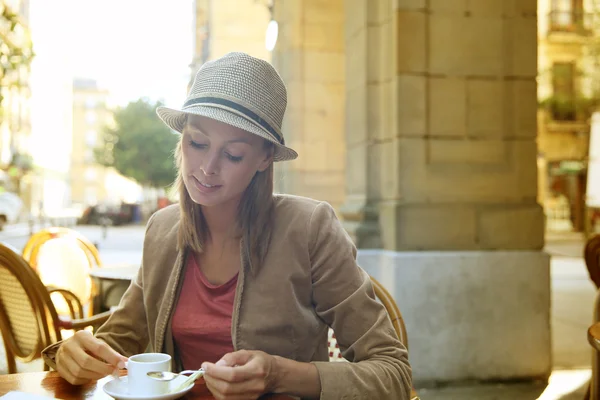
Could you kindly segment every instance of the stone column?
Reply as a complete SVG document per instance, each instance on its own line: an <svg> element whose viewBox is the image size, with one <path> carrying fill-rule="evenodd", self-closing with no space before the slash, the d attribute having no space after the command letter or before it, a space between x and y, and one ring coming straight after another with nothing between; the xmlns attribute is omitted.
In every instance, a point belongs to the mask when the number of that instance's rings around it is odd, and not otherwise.
<svg viewBox="0 0 600 400"><path fill-rule="evenodd" d="M392 111L394 102L394 72L390 42L394 33L390 2L353 0L347 0L345 4L346 24L345 23L347 80L346 89L346 144L347 148L346 169L346 197L341 212L347 230L359 248L379 248L383 246L381 234L383 228L378 222L378 204L381 200L382 154L375 144L380 143L384 133L391 131L394 118Z"/></svg>
<svg viewBox="0 0 600 400"><path fill-rule="evenodd" d="M271 55L265 46L265 36L268 23L271 17L266 2L251 0L211 0L209 8L210 42L209 59L219 58L229 52L236 51L242 51L256 57L270 61Z"/></svg>
<svg viewBox="0 0 600 400"><path fill-rule="evenodd" d="M265 46L265 36L268 23L271 17L269 9L265 3L252 0L193 0L193 58L190 65L191 73L190 87L197 71L204 62L218 58L231 51L242 51L259 58L271 61L271 55ZM240 18L241 14L245 18Z"/></svg>
<svg viewBox="0 0 600 400"><path fill-rule="evenodd" d="M208 60L210 48L210 0L193 0L193 33L192 37L193 57L190 66L191 73L188 85L188 91L191 86L196 73L203 63Z"/></svg>
<svg viewBox="0 0 600 400"><path fill-rule="evenodd" d="M345 72L343 0L331 0L326 2L315 0L276 0L273 9L275 17L279 24L279 38L273 56L273 62L285 81L288 89L288 107L283 127L286 142L299 152L299 158L292 162L276 164L276 187L278 191L312 197L328 201L338 210L344 199L346 177L344 172L346 156L344 122Z"/></svg>
<svg viewBox="0 0 600 400"><path fill-rule="evenodd" d="M361 249L358 262L390 288L405 317L410 341L410 355L416 381L533 378L548 376L551 369L549 259L543 251L544 213L537 203L536 146L536 0L462 0L346 0L345 7L347 50L347 196L343 215Z"/></svg>

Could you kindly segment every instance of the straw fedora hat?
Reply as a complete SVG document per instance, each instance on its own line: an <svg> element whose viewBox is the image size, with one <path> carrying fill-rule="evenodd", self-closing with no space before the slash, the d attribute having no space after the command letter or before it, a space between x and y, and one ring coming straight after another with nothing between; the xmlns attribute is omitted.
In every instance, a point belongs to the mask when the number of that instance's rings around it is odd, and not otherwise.
<svg viewBox="0 0 600 400"><path fill-rule="evenodd" d="M285 145L281 127L287 103L287 93L285 85L278 73L268 62L240 52L234 52L212 61L206 62L198 71L183 107L179 110L166 107L158 107L156 112L165 124L177 132L182 132L188 115L197 115L207 117L247 131L273 143L274 147L274 161L283 161L297 158L297 153Z"/></svg>

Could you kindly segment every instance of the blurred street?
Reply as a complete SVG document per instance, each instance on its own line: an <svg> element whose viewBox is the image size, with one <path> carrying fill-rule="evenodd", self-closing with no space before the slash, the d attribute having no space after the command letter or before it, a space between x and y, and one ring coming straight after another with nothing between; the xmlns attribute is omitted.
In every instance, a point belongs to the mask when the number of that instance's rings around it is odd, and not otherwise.
<svg viewBox="0 0 600 400"><path fill-rule="evenodd" d="M132 263L138 263L141 259L144 231L146 226L140 225L128 225L116 227L107 227L105 237L102 226L91 226L83 225L72 227L77 231L83 235L96 245L100 252L101 257L103 264ZM27 223L20 223L6 226L4 230L0 232L0 242L8 244L21 251L23 247L29 238L30 228ZM35 225L36 232L39 226Z"/></svg>

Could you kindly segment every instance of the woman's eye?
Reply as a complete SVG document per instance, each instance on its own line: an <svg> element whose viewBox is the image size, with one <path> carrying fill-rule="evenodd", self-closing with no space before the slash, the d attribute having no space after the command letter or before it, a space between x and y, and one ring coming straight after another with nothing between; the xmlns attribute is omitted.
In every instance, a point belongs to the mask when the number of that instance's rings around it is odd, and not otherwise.
<svg viewBox="0 0 600 400"><path fill-rule="evenodd" d="M203 149L207 147L205 144L199 143L192 140L190 140L190 143L191 147L199 149Z"/></svg>
<svg viewBox="0 0 600 400"><path fill-rule="evenodd" d="M234 156L230 154L226 153L227 158L233 162L237 163L238 162L242 161L243 157L239 156Z"/></svg>

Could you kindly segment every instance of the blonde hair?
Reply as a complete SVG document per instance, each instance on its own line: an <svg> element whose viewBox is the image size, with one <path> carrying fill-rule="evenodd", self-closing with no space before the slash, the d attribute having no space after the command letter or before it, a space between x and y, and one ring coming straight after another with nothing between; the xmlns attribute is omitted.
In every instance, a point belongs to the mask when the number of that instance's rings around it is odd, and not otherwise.
<svg viewBox="0 0 600 400"><path fill-rule="evenodd" d="M236 221L243 240L245 256L250 261L252 268L262 263L267 252L270 241L273 215L273 189L274 183L273 162L263 171L258 171L253 178L243 194L238 208ZM179 193L180 216L180 223L177 242L179 249L189 249L196 252L201 253L204 245L210 234L200 206L192 200L184 183L182 171L182 151L183 133L175 150L175 160L178 173L172 189ZM270 150L273 145L265 140L265 149Z"/></svg>

